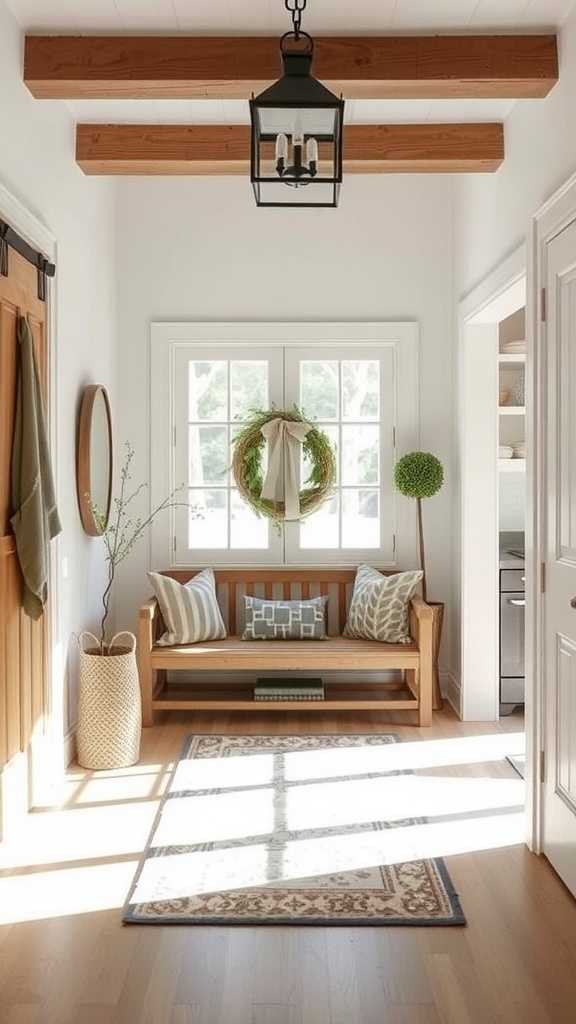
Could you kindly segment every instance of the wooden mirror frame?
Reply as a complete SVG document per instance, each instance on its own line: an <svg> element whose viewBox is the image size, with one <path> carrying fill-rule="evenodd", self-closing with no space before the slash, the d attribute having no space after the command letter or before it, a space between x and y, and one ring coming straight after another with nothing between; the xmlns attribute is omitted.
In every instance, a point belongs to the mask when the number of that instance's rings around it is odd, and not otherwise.
<svg viewBox="0 0 576 1024"><path fill-rule="evenodd" d="M112 494L113 462L112 425L110 402L106 388L102 384L87 385L83 394L79 420L77 454L77 488L80 514L84 530L88 535L96 537L102 534L93 513L91 505L92 490L91 467L91 450L94 404L99 393L103 396L108 428L109 464L110 468L106 506L106 526L109 519Z"/></svg>

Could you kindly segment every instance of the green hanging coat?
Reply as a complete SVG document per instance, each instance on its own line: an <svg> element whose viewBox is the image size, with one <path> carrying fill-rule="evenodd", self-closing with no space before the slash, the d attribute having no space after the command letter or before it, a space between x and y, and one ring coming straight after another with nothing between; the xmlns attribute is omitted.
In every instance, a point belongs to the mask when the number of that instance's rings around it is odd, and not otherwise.
<svg viewBox="0 0 576 1024"><path fill-rule="evenodd" d="M19 365L12 458L12 513L11 522L15 536L18 557L24 581L23 608L31 618L37 619L41 616L48 597L49 557L49 541L62 531L56 504L54 486L42 396L31 329L26 319L19 316L17 327L19 350Z"/></svg>

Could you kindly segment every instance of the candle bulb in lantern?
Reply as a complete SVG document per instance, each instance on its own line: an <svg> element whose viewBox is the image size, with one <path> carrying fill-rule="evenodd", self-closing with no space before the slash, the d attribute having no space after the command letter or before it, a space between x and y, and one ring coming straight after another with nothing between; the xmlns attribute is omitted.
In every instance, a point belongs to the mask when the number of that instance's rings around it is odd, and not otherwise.
<svg viewBox="0 0 576 1024"><path fill-rule="evenodd" d="M298 114L295 119L293 131L292 136L292 141L293 147L299 147L302 149L304 145L304 140L302 128L302 123L300 115Z"/></svg>
<svg viewBox="0 0 576 1024"><path fill-rule="evenodd" d="M283 174L285 168L285 164L288 154L288 141L287 136L283 133L278 133L276 140L275 150L276 168L278 174Z"/></svg>
<svg viewBox="0 0 576 1024"><path fill-rule="evenodd" d="M318 145L316 139L313 138L309 138L306 144L306 159L312 175L316 173L318 158Z"/></svg>
<svg viewBox="0 0 576 1024"><path fill-rule="evenodd" d="M275 156L277 160L281 159L286 160L288 153L288 141L287 136L283 133L279 133L276 139Z"/></svg>

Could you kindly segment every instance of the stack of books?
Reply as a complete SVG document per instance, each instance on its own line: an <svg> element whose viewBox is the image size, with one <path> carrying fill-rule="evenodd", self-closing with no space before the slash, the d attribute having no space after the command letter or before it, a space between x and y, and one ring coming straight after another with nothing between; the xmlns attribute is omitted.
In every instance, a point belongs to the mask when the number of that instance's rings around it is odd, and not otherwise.
<svg viewBox="0 0 576 1024"><path fill-rule="evenodd" d="M254 689L254 701L320 701L325 699L324 685L321 678L310 678L297 680L288 679L259 678Z"/></svg>

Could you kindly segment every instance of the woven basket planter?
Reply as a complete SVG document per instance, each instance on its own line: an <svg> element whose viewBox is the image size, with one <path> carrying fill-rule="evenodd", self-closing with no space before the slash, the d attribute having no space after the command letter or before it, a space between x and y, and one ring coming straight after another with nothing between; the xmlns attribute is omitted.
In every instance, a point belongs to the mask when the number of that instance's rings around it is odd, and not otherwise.
<svg viewBox="0 0 576 1024"><path fill-rule="evenodd" d="M136 657L136 639L131 633L117 634L111 642L108 655L101 655L96 637L89 633L82 633L78 639L80 651L80 687L78 712L77 753L79 765L88 769L99 770L132 766L139 760L141 732L141 700ZM129 636L131 646L113 646L121 635ZM84 643L86 637L95 643L93 647L85 648Z"/></svg>

